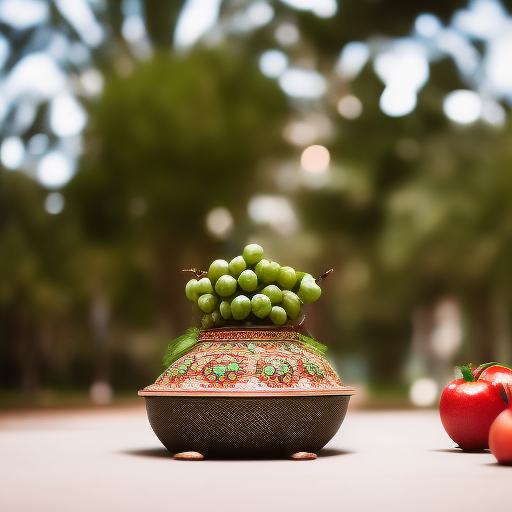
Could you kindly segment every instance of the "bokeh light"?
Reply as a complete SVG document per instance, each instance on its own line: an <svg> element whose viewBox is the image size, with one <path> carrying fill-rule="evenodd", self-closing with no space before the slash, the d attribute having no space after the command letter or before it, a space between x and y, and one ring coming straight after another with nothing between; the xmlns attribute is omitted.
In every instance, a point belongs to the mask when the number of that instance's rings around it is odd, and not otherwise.
<svg viewBox="0 0 512 512"><path fill-rule="evenodd" d="M478 94L469 90L457 90L448 94L443 101L443 109L447 117L453 121L462 124L469 124L477 121L481 114L482 110L482 103Z"/></svg>
<svg viewBox="0 0 512 512"><path fill-rule="evenodd" d="M495 126L500 127L504 126L506 119L506 114L505 109L496 101L491 99L487 99L482 102L482 119L488 123Z"/></svg>
<svg viewBox="0 0 512 512"><path fill-rule="evenodd" d="M100 95L103 89L104 80L102 74L96 69L91 68L86 70L81 74L80 79L80 83L82 87L84 94L88 96L94 97Z"/></svg>
<svg viewBox="0 0 512 512"><path fill-rule="evenodd" d="M12 136L4 139L0 148L0 160L5 167L9 169L18 169L22 165L25 154L25 147L20 137Z"/></svg>
<svg viewBox="0 0 512 512"><path fill-rule="evenodd" d="M56 96L52 101L50 107L50 124L53 131L58 137L67 137L79 134L85 126L87 120L87 116L84 109L77 100L68 94Z"/></svg>
<svg viewBox="0 0 512 512"><path fill-rule="evenodd" d="M424 13L419 15L416 19L414 27L416 31L419 35L427 38L431 38L435 36L442 28L440 20L434 15L428 13Z"/></svg>
<svg viewBox="0 0 512 512"><path fill-rule="evenodd" d="M61 13L68 21L86 44L92 47L97 47L102 43L104 36L104 32L102 27L97 21L87 0L74 0L70 2L67 0L54 0L56 6Z"/></svg>
<svg viewBox="0 0 512 512"><path fill-rule="evenodd" d="M288 65L288 59L286 55L282 52L278 50L268 50L261 55L259 62L259 66L262 73L266 76L273 78L279 77L286 69Z"/></svg>
<svg viewBox="0 0 512 512"><path fill-rule="evenodd" d="M130 42L135 43L141 40L146 34L145 26L144 21L140 15L131 15L126 17L121 27L121 31L125 39Z"/></svg>
<svg viewBox="0 0 512 512"><path fill-rule="evenodd" d="M40 183L48 188L59 188L66 184L71 178L74 172L74 166L70 159L67 155L60 151L55 150L47 154L40 160L37 171L37 176Z"/></svg>
<svg viewBox="0 0 512 512"><path fill-rule="evenodd" d="M325 92L327 88L326 79L319 73L312 70L306 70L295 68L290 68L284 71L279 80L279 84L286 94L292 97L308 99L320 98Z"/></svg>
<svg viewBox="0 0 512 512"><path fill-rule="evenodd" d="M421 378L414 381L411 386L409 396L412 403L417 406L422 407L427 407L432 405L436 402L438 395L438 386L435 380L428 378Z"/></svg>
<svg viewBox="0 0 512 512"><path fill-rule="evenodd" d="M58 192L53 192L48 194L45 200L44 206L46 211L50 214L54 215L58 214L63 210L65 202L64 198L62 194Z"/></svg>
<svg viewBox="0 0 512 512"><path fill-rule="evenodd" d="M251 4L247 10L246 14L252 26L256 28L263 26L269 23L272 19L274 15L274 9L267 2L263 1L256 1L255 3Z"/></svg>
<svg viewBox="0 0 512 512"><path fill-rule="evenodd" d="M174 36L175 45L179 48L187 48L191 46L209 29L213 26L218 18L221 0L187 0L179 16Z"/></svg>
<svg viewBox="0 0 512 512"><path fill-rule="evenodd" d="M24 95L32 98L49 99L64 90L66 83L66 79L65 75L50 56L45 53L40 52L38 53L32 53L22 58L12 69L5 82L4 94L10 99L18 98Z"/></svg>
<svg viewBox="0 0 512 512"><path fill-rule="evenodd" d="M265 224L271 227L278 233L285 236L290 235L296 232L298 228L298 221L294 211L288 199L281 196L261 195L257 195L250 200L248 206L248 213L252 221L257 224Z"/></svg>
<svg viewBox="0 0 512 512"><path fill-rule="evenodd" d="M278 26L275 32L275 37L278 43L284 46L290 46L296 44L299 40L299 32L296 26L290 23L283 23Z"/></svg>
<svg viewBox="0 0 512 512"><path fill-rule="evenodd" d="M367 44L360 42L350 42L344 46L337 64L337 68L340 73L349 79L352 79L358 75L370 57L370 50Z"/></svg>
<svg viewBox="0 0 512 512"><path fill-rule="evenodd" d="M221 239L227 239L234 229L234 220L229 210L223 207L218 207L213 209L207 214L206 221L207 230L216 238Z"/></svg>
<svg viewBox="0 0 512 512"><path fill-rule="evenodd" d="M415 92L409 88L391 87L386 87L381 96L379 101L379 105L382 111L387 115L391 117L400 117L408 114L412 112L416 106L417 102L417 98Z"/></svg>
<svg viewBox="0 0 512 512"><path fill-rule="evenodd" d="M350 120L358 118L361 115L363 108L361 101L356 97L352 95L347 95L340 99L337 106L339 114L343 117Z"/></svg>
<svg viewBox="0 0 512 512"><path fill-rule="evenodd" d="M335 0L280 0L284 3L298 10L309 11L313 12L317 16L321 18L328 18L333 16L337 11L337 4Z"/></svg>
<svg viewBox="0 0 512 512"><path fill-rule="evenodd" d="M34 26L41 24L47 20L49 13L49 7L46 2L39 0L3 0L0 4L0 20L18 30L25 30Z"/></svg>
<svg viewBox="0 0 512 512"><path fill-rule="evenodd" d="M317 137L317 133L314 127L310 124L306 122L290 122L285 128L284 133L284 137L289 143L300 147L305 146L312 143Z"/></svg>
<svg viewBox="0 0 512 512"><path fill-rule="evenodd" d="M317 172L322 171L328 167L330 158L329 151L324 146L314 145L315 146L310 146L303 151L300 160L303 169L310 172Z"/></svg>
<svg viewBox="0 0 512 512"><path fill-rule="evenodd" d="M301 156L301 164L303 169L309 172L319 172L324 170L328 167L330 160L330 155L328 150L324 146L318 145L314 145L309 147L304 150Z"/></svg>

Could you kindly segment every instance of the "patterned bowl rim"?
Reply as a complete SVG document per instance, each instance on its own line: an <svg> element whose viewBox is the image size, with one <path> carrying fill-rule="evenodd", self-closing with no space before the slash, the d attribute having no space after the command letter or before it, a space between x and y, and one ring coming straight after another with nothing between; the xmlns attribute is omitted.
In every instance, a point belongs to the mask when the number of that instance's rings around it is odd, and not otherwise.
<svg viewBox="0 0 512 512"><path fill-rule="evenodd" d="M355 389L347 386L336 388L332 388L323 390L313 389L309 390L305 389L300 390L296 389L291 390L287 389L264 389L251 391L243 390L226 389L182 390L140 390L137 396L154 396L183 397L187 396L196 397L216 397L223 396L227 398L234 397L294 397L336 395L341 395L350 396L355 394Z"/></svg>

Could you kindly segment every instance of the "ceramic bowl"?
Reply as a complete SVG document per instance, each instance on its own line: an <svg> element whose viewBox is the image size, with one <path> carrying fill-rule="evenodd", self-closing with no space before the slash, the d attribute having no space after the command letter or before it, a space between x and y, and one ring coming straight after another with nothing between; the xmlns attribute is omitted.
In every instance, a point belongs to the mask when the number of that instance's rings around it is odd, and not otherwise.
<svg viewBox="0 0 512 512"><path fill-rule="evenodd" d="M200 333L199 341L193 349L170 365L155 383L138 392L145 397L148 417L153 430L164 446L178 458L229 457L256 457L283 456L297 458L315 458L316 454L337 432L344 419L350 398L356 390L344 385L324 357L313 347L301 340L300 333L293 328L206 329Z"/></svg>

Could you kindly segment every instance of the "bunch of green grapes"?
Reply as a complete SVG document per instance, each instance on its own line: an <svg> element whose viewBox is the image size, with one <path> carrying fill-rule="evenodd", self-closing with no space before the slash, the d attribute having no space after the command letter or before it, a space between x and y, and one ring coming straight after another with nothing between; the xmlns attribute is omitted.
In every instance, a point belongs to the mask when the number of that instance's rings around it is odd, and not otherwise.
<svg viewBox="0 0 512 512"><path fill-rule="evenodd" d="M304 272L297 272L292 268L264 258L262 246L251 244L245 247L242 255L237 256L230 261L216 260L212 262L206 276L188 281L185 290L187 298L196 303L204 315L201 322L204 329L223 324L237 323L254 319L261 323L269 323L280 326L299 317L302 304L316 301L321 296L321 290L314 277Z"/></svg>

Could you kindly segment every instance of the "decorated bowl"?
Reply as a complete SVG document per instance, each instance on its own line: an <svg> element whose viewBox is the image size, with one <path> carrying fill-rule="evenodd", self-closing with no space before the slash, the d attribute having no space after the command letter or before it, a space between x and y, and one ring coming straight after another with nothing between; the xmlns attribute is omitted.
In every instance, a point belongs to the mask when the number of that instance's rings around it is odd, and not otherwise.
<svg viewBox="0 0 512 512"><path fill-rule="evenodd" d="M258 457L281 456L296 458L315 458L317 453L335 435L344 419L350 397L356 392L352 387L344 386L331 366L315 347L303 341L304 337L297 328L284 327L280 328L232 328L204 330L200 332L198 342L192 349L172 363L156 381L138 393L145 398L149 421L155 433L164 446L179 459L199 459L205 457Z"/></svg>

